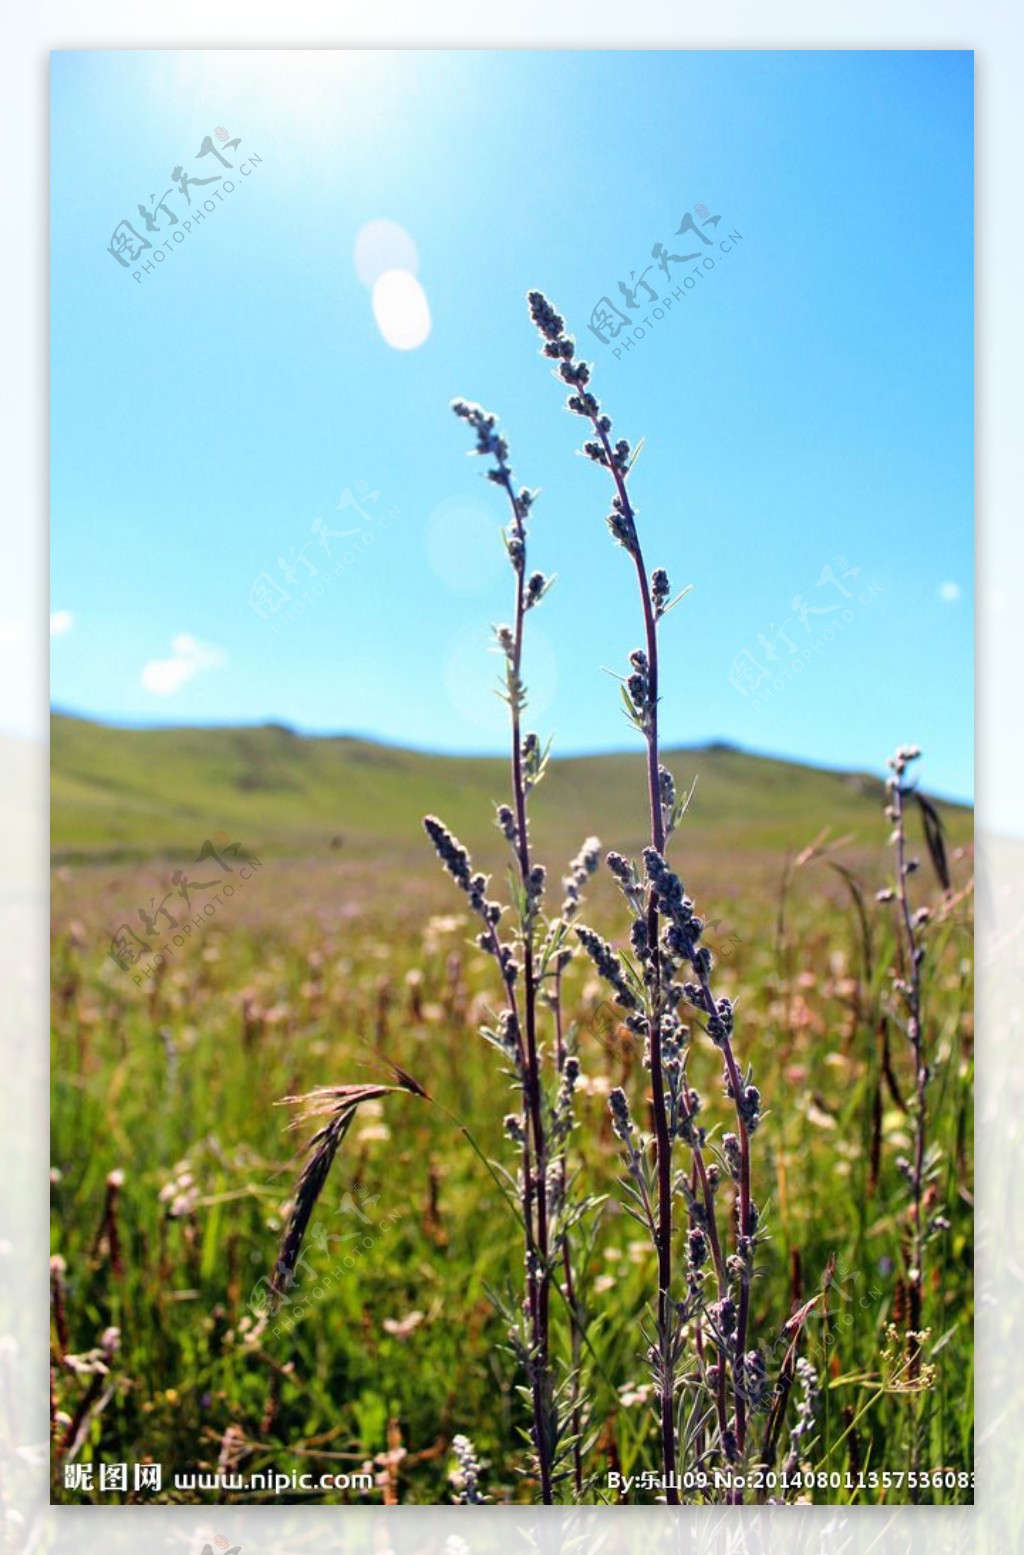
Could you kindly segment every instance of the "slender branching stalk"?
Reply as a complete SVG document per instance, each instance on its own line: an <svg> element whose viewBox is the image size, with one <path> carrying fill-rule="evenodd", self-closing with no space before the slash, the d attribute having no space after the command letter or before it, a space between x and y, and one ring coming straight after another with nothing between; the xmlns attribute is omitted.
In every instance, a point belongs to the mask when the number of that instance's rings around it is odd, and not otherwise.
<svg viewBox="0 0 1024 1555"><path fill-rule="evenodd" d="M567 1229L562 1241L561 1256L562 1294L568 1314L571 1353L570 1360L569 1407L572 1441L574 1495L577 1501L582 1499L584 1486L583 1447L584 1428L582 1382L582 1368L585 1321L581 1295L577 1292L571 1240ZM550 988L547 995L554 1023L556 1072L563 1079L570 1056L565 1034L562 986L566 951L562 947L554 957ZM564 883L567 892L561 921L566 930L578 911L581 885L586 877L596 866L599 845L596 838L589 840ZM558 1198L563 1204L568 1202L568 1153L562 1150L555 1163L555 1190Z"/></svg>
<svg viewBox="0 0 1024 1555"><path fill-rule="evenodd" d="M711 950L701 943L704 925L665 858L666 844L686 807L659 755L660 673L658 623L675 604L666 570L646 568L628 482L637 453L624 438L612 441L612 423L589 386L592 370L578 355L562 319L541 292L529 293L530 313L543 339L543 352L568 390L568 408L591 424L583 454L608 472L613 488L608 529L633 561L640 597L645 645L632 652L622 691L627 716L645 739L650 835L642 869L616 852L607 861L630 907L632 959L622 957L590 930L578 928L580 939L625 1012L628 1029L643 1037L651 1081L654 1134L654 1176L649 1180L645 1148L636 1141L624 1092L612 1095L613 1124L626 1149L634 1211L650 1232L658 1265L657 1335L649 1353L658 1396L663 1472L668 1502L678 1503L676 1395L685 1324L705 1310L705 1327L718 1355L703 1377L713 1394L721 1455L736 1462L745 1454L749 1409L760 1407L770 1389L761 1351L747 1348L750 1295L758 1217L751 1193L750 1140L761 1118L761 1099L749 1072L742 1074L733 1049L733 1002L713 992ZM688 1005L694 1020L722 1053L726 1094L734 1101L738 1131L723 1138L721 1157L737 1191L734 1252L725 1253L714 1200L722 1169L707 1157L705 1132L695 1121L701 1103L686 1074L687 1028L676 1011ZM685 1201L689 1225L685 1296L678 1290L673 1265L673 1200L678 1195ZM673 1146L680 1139L690 1148L695 1186L673 1167ZM709 1252L718 1298L706 1306L701 1290ZM673 975L685 967L692 979L679 984ZM727 1371L732 1375L732 1412L728 1400Z"/></svg>
<svg viewBox="0 0 1024 1555"><path fill-rule="evenodd" d="M495 643L505 662L501 693L509 709L511 802L498 805L495 822L511 849L515 927L506 942L499 933L505 907L487 897L488 877L474 871L468 853L440 820L428 815L423 824L441 860L483 924L476 942L496 960L506 1003L495 1029L482 1027L482 1035L502 1052L520 1097L520 1111L505 1118L506 1134L519 1151L518 1193L524 1237L524 1336L513 1325L512 1338L528 1379L535 1460L543 1503L553 1502L561 1457L572 1446L574 1486L582 1488L579 1306L574 1287L569 1233L581 1209L569 1203L566 1146L573 1124L573 1097L579 1074L579 1061L569 1050L562 1025L561 973L572 953L567 941L584 882L597 866L599 843L591 838L570 867L561 914L549 920L542 910L547 871L534 859L529 832L529 797L544 775L548 756L537 735L522 728L526 699L523 660L526 617L544 598L553 580L527 567L527 524L535 494L515 484L506 440L496 429L496 416L460 399L452 407L476 435L475 452L492 460L487 477L506 493L511 519L502 536L515 579L513 624L496 627ZM568 1395L555 1385L551 1345L551 1294L560 1268L573 1346ZM546 1094L539 1022L543 1004L550 1005L554 1021L554 1091Z"/></svg>
<svg viewBox="0 0 1024 1555"><path fill-rule="evenodd" d="M948 1229L948 1222L935 1204L929 1204L929 1189L936 1176L936 1160L928 1145L927 1089L930 1075L926 1041L926 1017L924 987L925 929L932 916L928 906L913 907L908 882L919 866L918 859L908 855L907 804L911 795L917 799L924 818L927 847L945 890L950 885L939 815L905 778L909 768L921 756L918 746L900 747L888 763L891 773L886 784L886 817L892 824L894 884L878 893L880 900L894 903L902 973L893 979L894 1021L909 1043L915 1075L911 1113L913 1148L912 1160L901 1156L896 1163L910 1193L909 1220L907 1356L909 1379L914 1380L919 1374L925 1299L925 1268L928 1244L936 1234Z"/></svg>

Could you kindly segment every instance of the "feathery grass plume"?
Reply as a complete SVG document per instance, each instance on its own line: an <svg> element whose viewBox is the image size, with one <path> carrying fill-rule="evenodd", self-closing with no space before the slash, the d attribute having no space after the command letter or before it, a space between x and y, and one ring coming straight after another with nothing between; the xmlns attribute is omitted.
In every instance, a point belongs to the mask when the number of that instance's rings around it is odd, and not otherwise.
<svg viewBox="0 0 1024 1555"><path fill-rule="evenodd" d="M303 1095L285 1097L276 1104L302 1107L289 1126L294 1129L317 1118L327 1118L305 1147L308 1159L297 1181L293 1204L283 1235L270 1284L272 1306L280 1302L294 1282L294 1273L311 1215L327 1180L336 1155L361 1105L389 1094L402 1091L429 1099L421 1086L403 1071L392 1065L397 1084L360 1084L317 1088Z"/></svg>
<svg viewBox="0 0 1024 1555"><path fill-rule="evenodd" d="M572 1451L575 1493L582 1490L581 1444L583 1413L579 1384L583 1314L573 1281L570 1233L587 1205L571 1202L566 1159L579 1068L562 1021L561 975L573 951L568 939L586 881L597 867L599 842L588 838L563 881L562 912L549 918L545 911L546 871L533 855L529 829L529 796L544 776L548 753L536 733L523 729L526 700L523 659L526 618L545 598L554 579L527 566L527 524L536 494L515 484L506 441L493 414L472 403L456 399L451 408L476 436L475 453L492 460L486 477L506 493L511 519L502 536L515 581L512 624L495 627L495 643L504 663L501 694L509 710L511 801L496 806L495 823L511 852L511 928L503 939L501 924L508 908L487 896L488 878L475 871L467 851L438 817L426 816L423 825L440 859L481 924L477 945L495 960L506 1005L494 1026L481 1026L481 1035L500 1051L519 1099L519 1110L505 1117L505 1135L518 1154L517 1198L524 1239L525 1276L522 1315L507 1312L511 1344L526 1374L532 1419L531 1436L543 1503L552 1503L564 1455ZM570 1320L572 1358L568 1390L555 1387L551 1343L551 1294L559 1269ZM543 1004L550 1009L554 1025L553 1085L547 1084L540 1025Z"/></svg>
<svg viewBox="0 0 1024 1555"><path fill-rule="evenodd" d="M613 852L607 860L633 916L630 959L624 959L589 930L577 928L579 938L626 1015L626 1025L645 1044L645 1065L650 1071L654 1132L654 1172L648 1165L648 1146L635 1138L623 1093L612 1095L613 1126L626 1147L633 1213L648 1228L658 1265L657 1330L648 1355L658 1395L663 1469L669 1503L678 1504L676 1391L686 1324L700 1314L718 1359L701 1373L714 1398L719 1456L729 1463L745 1457L749 1413L762 1407L768 1389L761 1352L747 1347L750 1292L759 1215L751 1195L750 1140L762 1117L761 1097L749 1070L741 1071L733 1047L734 1005L713 992L713 953L702 941L704 925L665 858L666 845L687 807L659 756L660 670L657 628L686 591L674 596L666 569L647 570L627 481L640 449L612 436L612 422L591 389L591 366L580 358L563 319L539 290L528 296L530 314L543 340L542 352L569 393L567 408L590 424L582 452L609 475L613 488L607 528L633 562L640 598L645 642L632 652L621 690L625 714L646 742L650 838L640 866ZM678 1014L682 1007L722 1054L726 1095L734 1101L737 1123L726 1171L735 1181L737 1209L732 1253L723 1247L714 1202L721 1169L707 1159L705 1130L695 1122L702 1102L685 1075L690 1030ZM691 1229L684 1295L674 1265L673 1200L682 1195ZM672 1154L678 1140L691 1151L695 1187L673 1169ZM702 1292L710 1272L717 1300L708 1307ZM732 1414L727 1399L727 1372L732 1372Z"/></svg>

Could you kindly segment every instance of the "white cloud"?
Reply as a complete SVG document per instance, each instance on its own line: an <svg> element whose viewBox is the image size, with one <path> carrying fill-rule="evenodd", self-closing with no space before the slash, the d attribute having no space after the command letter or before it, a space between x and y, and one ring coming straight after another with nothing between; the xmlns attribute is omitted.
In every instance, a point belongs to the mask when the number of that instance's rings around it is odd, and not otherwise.
<svg viewBox="0 0 1024 1555"><path fill-rule="evenodd" d="M938 587L938 597L944 603L950 604L955 603L960 599L961 593L960 585L952 581L945 581Z"/></svg>
<svg viewBox="0 0 1024 1555"><path fill-rule="evenodd" d="M171 640L172 657L148 662L143 669L140 679L144 689L155 695L170 695L176 692L199 671L221 667L225 661L222 650L202 643L189 634L178 634Z"/></svg>
<svg viewBox="0 0 1024 1555"><path fill-rule="evenodd" d="M70 631L74 622L73 614L66 610L60 610L50 614L50 636L54 637L63 635Z"/></svg>

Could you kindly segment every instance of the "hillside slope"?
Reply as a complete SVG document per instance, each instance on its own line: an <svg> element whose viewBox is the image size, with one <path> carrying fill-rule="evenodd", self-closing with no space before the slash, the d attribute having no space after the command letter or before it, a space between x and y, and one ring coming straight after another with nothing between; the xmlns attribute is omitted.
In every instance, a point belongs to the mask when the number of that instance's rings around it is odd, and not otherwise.
<svg viewBox="0 0 1024 1555"><path fill-rule="evenodd" d="M423 851L421 816L438 811L467 843L491 853L493 802L505 796L508 769L501 759L439 756L379 745L350 737L303 737L281 727L123 729L56 714L52 720L52 851L55 861L138 857L195 851L204 838L224 831L260 856L322 854L334 848L363 858L379 850L418 858ZM681 789L698 778L689 824L697 826L703 850L782 853L805 844L824 827L853 835L872 851L884 838L880 783L873 778L827 772L719 746L672 751L665 755ZM538 845L564 848L591 831L627 850L642 845L645 829L642 753L555 759L535 799L534 826ZM969 841L973 814L962 807L945 806L952 842Z"/></svg>

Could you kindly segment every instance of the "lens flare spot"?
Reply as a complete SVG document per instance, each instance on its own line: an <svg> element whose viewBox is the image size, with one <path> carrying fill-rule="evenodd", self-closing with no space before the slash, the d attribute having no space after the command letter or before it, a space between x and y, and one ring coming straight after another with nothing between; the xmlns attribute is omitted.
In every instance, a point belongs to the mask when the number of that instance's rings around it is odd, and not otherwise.
<svg viewBox="0 0 1024 1555"><path fill-rule="evenodd" d="M397 350L412 350L422 345L430 335L431 323L429 304L425 293L417 278L406 270L397 269L387 271L378 278L373 286L372 299L373 310L380 331L386 343Z"/></svg>
<svg viewBox="0 0 1024 1555"><path fill-rule="evenodd" d="M383 274L390 270L405 270L417 276L419 268L419 260L415 243L404 227L389 219L377 219L367 223L359 230L354 247L354 264L359 279L366 288L372 288Z"/></svg>

